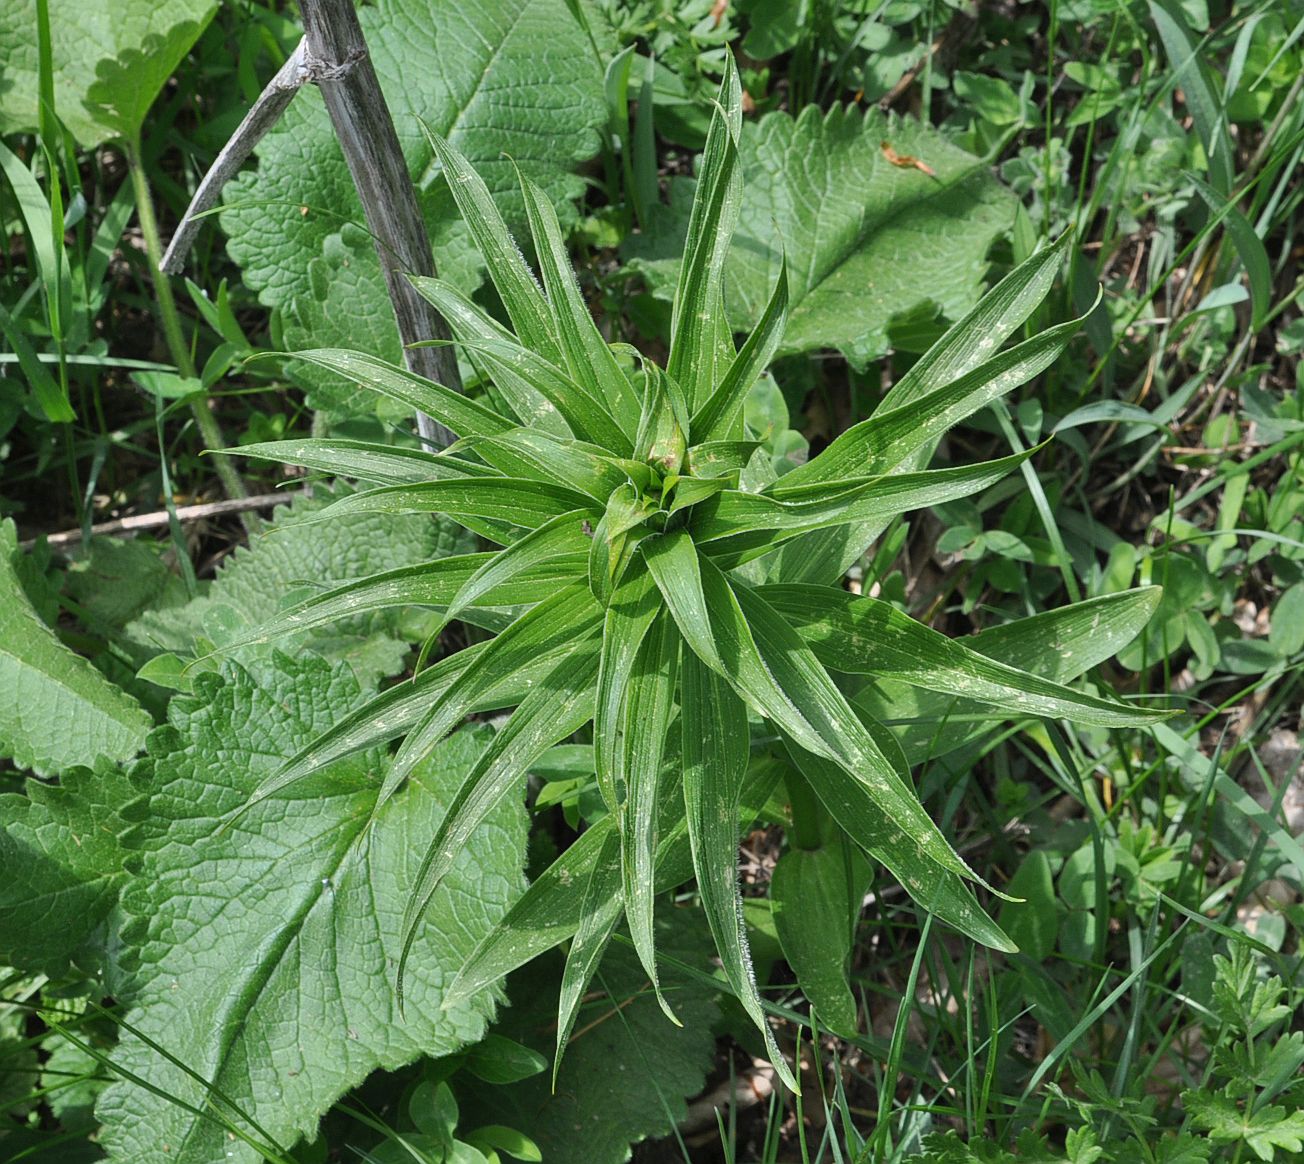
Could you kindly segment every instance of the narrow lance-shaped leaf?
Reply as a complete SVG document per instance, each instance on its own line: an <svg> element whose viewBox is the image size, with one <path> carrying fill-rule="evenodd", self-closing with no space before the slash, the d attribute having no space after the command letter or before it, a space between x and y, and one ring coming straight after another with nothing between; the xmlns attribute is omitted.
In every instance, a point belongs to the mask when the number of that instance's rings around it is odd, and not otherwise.
<svg viewBox="0 0 1304 1164"><path fill-rule="evenodd" d="M810 750L835 762L859 781L881 815L893 822L897 830L943 866L964 877L976 876L947 843L911 791L903 783L809 649L763 600L742 588L735 590L711 561L699 557L683 531L646 540L642 551L689 648L705 663L728 681L744 700Z"/></svg>
<svg viewBox="0 0 1304 1164"><path fill-rule="evenodd" d="M396 988L401 1005L405 965L423 917L433 895L475 829L523 776L530 763L549 747L575 732L593 716L593 684L598 668L598 654L594 643L582 641L529 693L496 735L452 800L425 855L404 915L402 952L399 961Z"/></svg>
<svg viewBox="0 0 1304 1164"><path fill-rule="evenodd" d="M734 433L747 395L772 358L782 338L789 303L786 254L781 264L776 284L761 319L738 353L713 393L692 417L690 432L694 444L727 439Z"/></svg>
<svg viewBox="0 0 1304 1164"><path fill-rule="evenodd" d="M330 514L365 512L402 513L445 513L478 532L495 529L494 522L531 529L589 503L584 495L560 486L523 479L486 477L473 479L434 481L408 485L382 487L353 494L334 503L322 513L327 520ZM486 532L483 536L496 537L495 533Z"/></svg>
<svg viewBox="0 0 1304 1164"><path fill-rule="evenodd" d="M551 361L560 358L560 353L553 337L550 314L544 296L519 249L513 243L510 232L484 182L464 156L422 122L422 129L445 173L449 188L460 212L485 260L486 268L507 312L516 333L524 344Z"/></svg>
<svg viewBox="0 0 1304 1164"><path fill-rule="evenodd" d="M438 661L409 682L389 688L315 738L258 787L250 805L341 758L365 748L381 745L407 732L426 713L432 700L438 698L451 684L475 666L488 643L479 643ZM566 624L540 646L531 663L516 672L499 676L496 683L484 692L472 712L490 711L517 704L577 647L573 628Z"/></svg>
<svg viewBox="0 0 1304 1164"><path fill-rule="evenodd" d="M614 592L605 614L594 716L594 738L595 768L600 791L614 821L620 810L620 799L614 778L618 768L622 710L635 658L654 618L664 607L653 579L645 570L631 570L626 572Z"/></svg>
<svg viewBox="0 0 1304 1164"><path fill-rule="evenodd" d="M726 68L702 157L699 182L689 222L672 316L670 351L666 371L687 390L692 407L700 406L717 380L722 362L732 356L729 332L725 316L722 289L724 262L742 202L737 143L741 128L741 85L731 57L727 57Z"/></svg>
<svg viewBox="0 0 1304 1164"><path fill-rule="evenodd" d="M573 935L581 924L582 899L573 893L573 885L587 881L603 846L615 830L614 816L606 815L589 828L535 880L505 918L502 926L483 939L450 988L447 1005L455 1005L476 995L512 971ZM661 825L657 859L656 889L659 893L677 887L694 874L682 798L670 797L666 803L667 814ZM753 762L747 769L739 820L740 831L747 826L769 799L783 772L776 762ZM620 913L619 868L615 872L611 898Z"/></svg>
<svg viewBox="0 0 1304 1164"><path fill-rule="evenodd" d="M306 599L225 645L227 651L251 644L268 642L282 636L319 627L354 616L405 605L446 607L476 573L494 561L498 554L489 552L452 556L412 565L354 581ZM562 558L542 563L481 596L485 606L500 607L534 603L555 592L559 583L572 580L584 562Z"/></svg>
<svg viewBox="0 0 1304 1164"><path fill-rule="evenodd" d="M750 735L745 706L719 675L704 665L691 651L684 651L681 662L681 721L684 806L698 889L727 980L743 1008L762 1033L769 1058L785 1084L794 1091L799 1089L783 1055L779 1052L759 997L743 920L737 868L739 804L749 759Z"/></svg>
<svg viewBox="0 0 1304 1164"><path fill-rule="evenodd" d="M594 322L576 284L555 210L548 196L528 179L522 177L521 184L528 218L565 364L572 378L585 387L595 399L605 402L625 434L632 439L638 424L640 405L632 386Z"/></svg>
<svg viewBox="0 0 1304 1164"><path fill-rule="evenodd" d="M584 531L584 524L591 511L576 510L545 523L495 555L475 572L457 592L450 602L441 622L440 628L460 616L465 609L474 605L484 596L522 576L551 562L563 561L578 564L587 558L589 538ZM582 567L575 572L578 578Z"/></svg>
<svg viewBox="0 0 1304 1164"><path fill-rule="evenodd" d="M1071 235L1067 232L1051 245L1035 253L998 282L964 317L951 327L890 389L880 406L880 410L893 409L912 403L977 367L997 351L1032 314L1048 294L1071 242Z"/></svg>
<svg viewBox="0 0 1304 1164"><path fill-rule="evenodd" d="M1086 315L1048 330L1000 354L919 399L887 411L879 408L873 416L845 431L814 459L786 474L782 481L784 488L889 472L901 466L915 467L911 455L930 448L952 426L1041 373L1058 359L1084 322Z"/></svg>
<svg viewBox="0 0 1304 1164"><path fill-rule="evenodd" d="M362 387L375 391L412 409L427 414L460 436L490 435L509 431L515 424L486 406L406 369L364 353L342 349L312 349L292 353L293 358L347 378Z"/></svg>
<svg viewBox="0 0 1304 1164"><path fill-rule="evenodd" d="M989 658L916 621L885 602L823 587L799 585L773 585L756 591L806 640L822 663L836 671L895 679L956 696L997 704L1011 716L1028 715L1065 718L1077 723L1109 727L1136 726L1166 717L1170 713L1128 706L1073 689Z"/></svg>
<svg viewBox="0 0 1304 1164"><path fill-rule="evenodd" d="M672 617L663 609L654 620L634 661L621 710L622 738L618 752L617 796L625 792L619 823L625 908L636 952L650 979L662 1010L676 1023L680 1022L661 993L654 951L654 862L657 842L656 814L664 751L673 711L680 642Z"/></svg>
<svg viewBox="0 0 1304 1164"><path fill-rule="evenodd" d="M926 848L884 816L860 782L853 778L840 765L806 750L785 734L784 741L787 751L828 812L862 848L886 867L915 901L971 939L998 950L1013 952L1016 946L984 910L954 871L938 862Z"/></svg>
<svg viewBox="0 0 1304 1164"><path fill-rule="evenodd" d="M224 455L236 455L301 466L334 476L346 477L385 485L409 483L438 479L451 479L500 475L497 471L484 465L450 456L433 454L423 450L351 440L313 438L249 444L223 451Z"/></svg>
<svg viewBox="0 0 1304 1164"><path fill-rule="evenodd" d="M601 849L585 881L579 920L566 957L559 993L556 1046L552 1078L554 1091L563 1055L586 991L621 916L621 878L620 837L615 829L603 831Z"/></svg>
<svg viewBox="0 0 1304 1164"><path fill-rule="evenodd" d="M1038 450L1032 450L977 465L878 477L865 482L799 487L778 497L727 490L703 501L692 513L692 536L713 556L728 559L731 565L746 558L731 555L755 554L811 530L851 524L878 517L886 517L970 495L996 483Z"/></svg>
<svg viewBox="0 0 1304 1164"><path fill-rule="evenodd" d="M604 505L611 492L627 479L625 472L598 447L561 439L538 429L519 428L507 434L473 441L468 445L478 456L508 476L527 477L555 483L586 493L600 505Z"/></svg>
<svg viewBox="0 0 1304 1164"><path fill-rule="evenodd" d="M1049 292L1070 242L1067 232L1054 244L1034 254L1009 273L935 343L888 392L877 411L893 410L909 405L970 372L993 355L1028 318ZM883 514L848 528L820 530L800 537L784 547L770 573L776 581L835 583L884 529L894 514ZM931 446L918 449L902 467L912 470L923 468L932 454Z"/></svg>
<svg viewBox="0 0 1304 1164"><path fill-rule="evenodd" d="M458 290L438 279L415 277L411 280L419 293L440 310L462 347L492 371L497 388L506 394L514 385L522 385L557 412L575 435L617 452L628 453L630 442L613 417L606 404L542 356L523 345ZM517 391L510 402L525 421L545 419Z"/></svg>
<svg viewBox="0 0 1304 1164"><path fill-rule="evenodd" d="M600 612L584 584L573 584L532 608L485 645L474 666L465 670L434 699L419 723L408 734L390 766L377 803L383 805L411 772L450 731L503 679L527 667L549 645L564 637L580 643L597 628Z"/></svg>

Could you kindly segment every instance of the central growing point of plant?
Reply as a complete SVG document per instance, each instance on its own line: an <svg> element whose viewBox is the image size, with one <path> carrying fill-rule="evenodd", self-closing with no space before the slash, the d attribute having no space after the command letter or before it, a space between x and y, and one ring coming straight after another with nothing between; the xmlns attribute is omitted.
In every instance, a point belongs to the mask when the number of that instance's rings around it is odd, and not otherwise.
<svg viewBox="0 0 1304 1164"><path fill-rule="evenodd" d="M331 512L443 512L498 547L365 578L299 604L259 631L262 638L397 604L423 604L498 633L432 664L331 728L260 787L258 800L345 754L404 736L378 801L383 805L424 757L469 714L514 708L459 790L430 845L406 910L404 958L433 893L474 830L546 749L591 726L596 779L607 812L534 885L449 991L453 1002L549 946L571 939L561 993L560 1052L599 958L623 913L640 959L655 988L654 894L685 879L684 844L730 987L762 1032L783 1078L793 1081L771 1038L748 956L735 869L741 812L762 803L777 781L774 764L752 763L754 721L787 749L789 790L798 781L853 843L887 867L921 906L988 946L1013 948L963 883L974 875L922 808L891 735L850 703L834 674L888 678L1005 708L1005 714L1054 716L1107 727L1137 724L1155 715L1081 692L981 655L837 583L896 515L990 487L1031 453L966 467L924 468L944 431L1045 369L1079 327L1072 321L1001 351L1049 290L1063 247L1045 248L1008 275L900 381L872 417L846 431L818 456L778 479L743 424L744 401L783 336L787 296L782 272L757 329L737 351L723 312L722 271L739 204L740 88L732 69L724 81L703 157L676 295L666 369L603 339L578 291L551 202L527 179L521 185L542 283L536 281L474 169L443 140L432 142L515 331L511 332L446 282L416 279L482 377L483 400L470 399L372 357L333 349L295 354L433 416L462 438L441 454L333 439L281 442L241 450L376 483L330 507Z"/></svg>

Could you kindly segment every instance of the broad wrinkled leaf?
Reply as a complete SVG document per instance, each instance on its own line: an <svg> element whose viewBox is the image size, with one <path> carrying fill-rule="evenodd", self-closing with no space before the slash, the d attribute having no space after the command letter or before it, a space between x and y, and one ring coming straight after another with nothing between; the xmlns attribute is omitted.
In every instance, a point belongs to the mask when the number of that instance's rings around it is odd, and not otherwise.
<svg viewBox="0 0 1304 1164"><path fill-rule="evenodd" d="M572 171L599 151L606 115L601 67L591 43L564 5L550 0L488 0L470 5L449 0L385 0L361 7L359 18L426 220L440 274L470 292L480 281L480 259L459 216L426 127L463 152L514 230L524 223L516 169L538 184L570 220L584 181ZM401 350L390 303L357 195L319 94L310 86L301 91L257 151L258 164L227 187L221 225L229 237L228 250L264 305L273 309L288 348L346 344L399 363ZM316 403L347 409L358 405L338 389L339 379L314 375L309 382L335 386L314 396Z"/></svg>
<svg viewBox="0 0 1304 1164"><path fill-rule="evenodd" d="M150 610L128 626L127 633L144 658L163 650L189 659L215 647L238 662L268 651L262 645L275 635L290 635L276 645L289 653L304 649L348 662L365 687L401 669L411 638L420 636L431 616L413 608L427 603L427 594L390 587L385 601L330 602L333 590L319 591L361 577L428 571L435 577L445 576L444 558L468 547L471 538L451 520L399 515L363 515L322 522L319 515L331 501L349 492L339 483L332 489L316 485L313 497L296 497L289 506L278 508L249 547L238 547L226 557L208 591L182 606ZM190 668L214 669L215 661L201 657ZM297 619L293 613L301 608L319 615Z"/></svg>
<svg viewBox="0 0 1304 1164"><path fill-rule="evenodd" d="M151 725L150 717L130 695L116 687L86 660L73 653L38 616L23 591L11 560L17 552L17 534L12 520L0 521L0 757L10 758L18 766L47 776L105 755L110 760L125 760L138 752Z"/></svg>
<svg viewBox="0 0 1304 1164"><path fill-rule="evenodd" d="M776 112L744 125L739 146L743 189L739 226L727 261L725 286L730 322L741 331L760 321L785 252L789 257L790 316L779 354L836 347L858 368L888 351L888 325L894 316L931 307L950 320L960 318L979 297L990 243L1013 223L1015 202L979 160L954 146L928 125L871 111L839 106L826 113L812 105L794 119ZM650 238L627 248L663 293L676 277L684 221L661 207ZM936 171L936 177L890 164L881 148L886 141L897 153L919 157Z"/></svg>
<svg viewBox="0 0 1304 1164"><path fill-rule="evenodd" d="M79 767L63 773L57 786L34 780L25 783L24 792L0 794L0 866L6 873L0 881L0 961L6 965L58 975L66 966L67 958L89 943L113 906L124 874L125 836L145 810L144 790L119 768L106 762L91 770Z"/></svg>
<svg viewBox="0 0 1304 1164"><path fill-rule="evenodd" d="M137 135L151 104L218 8L216 0L169 0L165 7L152 0L97 0L93 5L71 0L49 0L49 9L55 112L82 146L90 148L116 137L130 141ZM0 87L0 132L6 134L38 128L40 98L36 0L8 0L0 10L0 42L5 45L4 80Z"/></svg>
<svg viewBox="0 0 1304 1164"><path fill-rule="evenodd" d="M138 1036L124 1032L113 1061L162 1090L158 1096L123 1080L108 1087L97 1106L111 1159L137 1164L256 1160L256 1154L222 1127L187 1111L173 1099L207 1109L212 1085L283 1146L316 1131L319 1114L376 1068L395 1068L419 1056L447 1054L482 1036L493 1005L488 994L457 1009L442 1009L442 985L517 894L526 833L520 802L505 801L461 854L412 949L406 1020L400 1021L391 981L402 943L398 912L375 907L413 884L422 846L436 829L457 787L494 735L482 726L454 736L410 781L363 836L385 765L380 753L363 754L282 797L253 807L229 832L216 827L278 763L359 702L360 689L346 668L308 656L296 662L282 657L202 680L200 698L177 697L170 707L171 726L152 743L151 813L141 829L139 866L123 893L123 966L114 990ZM142 1039L152 1038L199 1079L151 1049Z"/></svg>

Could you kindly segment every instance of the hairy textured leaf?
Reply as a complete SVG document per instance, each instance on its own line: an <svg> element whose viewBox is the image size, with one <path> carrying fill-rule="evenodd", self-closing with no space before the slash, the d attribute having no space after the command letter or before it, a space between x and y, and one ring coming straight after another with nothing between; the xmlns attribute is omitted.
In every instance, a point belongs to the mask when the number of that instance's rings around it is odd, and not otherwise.
<svg viewBox="0 0 1304 1164"><path fill-rule="evenodd" d="M296 662L277 654L244 670L229 664L222 676L201 675L199 698L177 697L170 707L171 726L152 739L152 813L141 829L139 866L122 894L124 963L114 988L139 1036L125 1035L114 1062L185 1103L222 1113L249 1132L251 1125L206 1091L209 1083L283 1146L315 1130L317 1117L336 1097L378 1067L395 1067L422 1054L446 1054L481 1036L494 1001L487 993L456 1009L441 1010L443 984L519 891L526 821L520 803L502 802L460 854L415 941L407 978L409 1009L400 1022L391 986L401 946L400 910L391 906L411 886L423 843L434 833L449 797L493 735L486 727L462 731L441 747L365 830L385 766L379 753L364 753L246 812L230 830L217 835L218 824L278 764L359 702L360 688L347 668L308 655ZM127 1081L106 1090L98 1108L111 1158L135 1164L254 1160L255 1153L216 1124ZM147 1045L144 1037L156 1041L202 1080L196 1079Z"/></svg>
<svg viewBox="0 0 1304 1164"><path fill-rule="evenodd" d="M140 750L151 724L147 714L132 697L116 687L86 661L64 646L31 606L20 585L12 560L17 548L17 534L12 520L0 521L0 757L12 758L16 765L46 775L89 762L102 755L111 760L125 760Z"/></svg>
<svg viewBox="0 0 1304 1164"><path fill-rule="evenodd" d="M82 768L66 772L57 786L29 780L25 794L0 794L0 866L6 873L0 881L0 963L23 969L57 974L68 958L89 940L112 908L123 873L124 837L141 808L141 789L116 766L104 762L93 771Z"/></svg>
<svg viewBox="0 0 1304 1164"><path fill-rule="evenodd" d="M1013 223L1015 201L979 162L923 123L837 106L826 114L812 105L796 119L778 112L744 126L740 146L744 193L738 229L727 266L726 297L731 322L739 331L759 323L787 251L790 314L779 354L835 347L858 367L888 350L887 326L894 316L931 305L947 318L959 318L978 297L991 241ZM679 241L687 224L683 194L660 213L660 230L629 248L658 291L668 290L678 266ZM919 157L936 171L936 177L890 163L881 148L886 141L897 153Z"/></svg>
<svg viewBox="0 0 1304 1164"><path fill-rule="evenodd" d="M330 490L320 486L313 497L296 498L290 506L279 509L250 547L236 549L224 563L207 593L179 608L150 612L130 625L127 633L145 655L168 650L187 657L197 652L195 639L202 637L221 649L248 639L251 628L273 620L285 608L314 595L318 589L421 563L470 547L469 537L450 521L398 515L341 516L327 523L319 520L325 506L351 493L341 484ZM411 640L421 638L433 617L393 605L383 613L366 613L280 639L275 646L286 651L304 649L348 661L366 686L399 670ZM267 648L237 647L237 659L267 652Z"/></svg>
<svg viewBox="0 0 1304 1164"><path fill-rule="evenodd" d="M570 171L597 151L605 118L601 68L590 43L564 4L549 0L484 0L470 5L447 0L383 1L361 8L359 16L430 231L441 276L469 290L479 283L479 265L422 122L457 148L474 164L510 225L525 221L514 165L564 208L582 192L582 181ZM281 122L258 148L258 168L228 187L221 224L230 237L229 250L263 303L277 311L288 349L335 344L357 348L397 362L402 352L372 242L360 225L364 216L319 95L310 88L298 94ZM337 408L344 402L337 391L321 401Z"/></svg>
<svg viewBox="0 0 1304 1164"><path fill-rule="evenodd" d="M91 147L113 138L132 138L138 132L150 105L217 9L217 0L169 0L165 5L152 0L97 0L92 5L73 0L48 0L56 113L82 146ZM37 128L39 103L37 20L37 0L8 0L0 9L0 44L4 45L3 79L0 83L0 132L7 133Z"/></svg>

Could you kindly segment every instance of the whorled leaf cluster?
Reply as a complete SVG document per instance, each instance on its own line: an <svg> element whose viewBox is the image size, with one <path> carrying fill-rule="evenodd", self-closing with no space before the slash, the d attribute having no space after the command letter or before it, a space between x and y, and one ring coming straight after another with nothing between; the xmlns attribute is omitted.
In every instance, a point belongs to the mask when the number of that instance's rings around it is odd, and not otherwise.
<svg viewBox="0 0 1304 1164"><path fill-rule="evenodd" d="M1135 725L1155 716L990 659L838 583L894 516L984 490L1032 454L937 470L925 467L943 433L1051 365L1080 325L1076 320L1001 350L1049 291L1064 244L1042 250L1013 271L900 380L878 410L807 463L775 481L743 423L743 402L783 337L787 282L782 272L758 327L737 350L723 312L723 265L739 207L740 88L732 71L725 79L704 153L675 300L666 368L603 336L582 299L550 200L527 179L521 183L541 279L532 274L474 169L441 139L431 142L512 324L511 331L446 282L416 279L482 377L480 397L465 397L370 356L333 349L295 355L433 416L461 437L441 453L326 439L268 444L240 450L373 483L326 512L442 512L497 547L364 578L299 604L259 631L263 638L398 604L423 604L498 633L440 659L336 724L270 777L253 797L261 800L346 753L403 736L377 802L378 810L431 750L469 715L514 708L464 781L428 848L406 910L407 949L435 890L478 825L548 747L591 729L596 778L607 813L543 876L475 955L449 993L454 1000L543 949L571 938L561 994L557 1045L563 1048L585 989L623 913L640 960L655 987L654 895L673 876L694 875L730 987L767 1038L776 1065L790 1078L771 1037L750 964L735 875L740 813L755 809L775 783L774 765L753 761L753 720L777 736L824 808L853 842L887 867L919 903L979 942L1013 948L964 884L975 877L922 807L884 729L850 704L835 675L873 675L1003 707L1005 715L1043 715L1103 726ZM1152 592L1128 598L1129 608L1150 607Z"/></svg>

